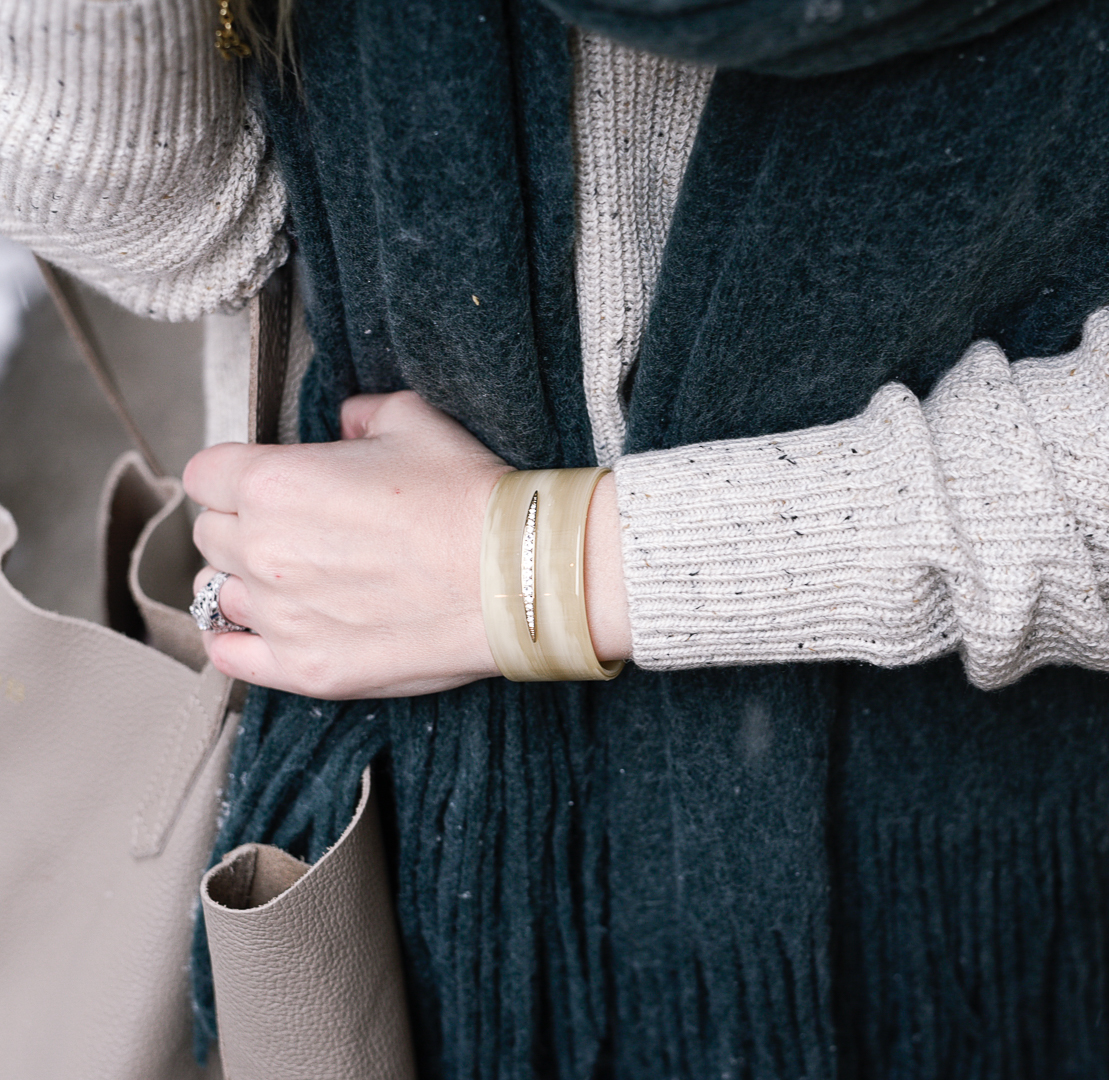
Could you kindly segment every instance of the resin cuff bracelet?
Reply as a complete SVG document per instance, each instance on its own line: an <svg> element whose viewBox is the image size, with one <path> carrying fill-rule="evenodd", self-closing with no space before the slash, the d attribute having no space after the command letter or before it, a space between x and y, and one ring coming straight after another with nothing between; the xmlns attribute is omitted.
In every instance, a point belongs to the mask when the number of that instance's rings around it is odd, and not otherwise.
<svg viewBox="0 0 1109 1080"><path fill-rule="evenodd" d="M485 517L481 557L482 608L487 639L497 667L506 678L517 681L609 680L621 672L624 661L602 663L596 656L589 633L584 588L584 552L587 513L594 490L607 469L585 468L510 472L501 477L490 498Z"/></svg>

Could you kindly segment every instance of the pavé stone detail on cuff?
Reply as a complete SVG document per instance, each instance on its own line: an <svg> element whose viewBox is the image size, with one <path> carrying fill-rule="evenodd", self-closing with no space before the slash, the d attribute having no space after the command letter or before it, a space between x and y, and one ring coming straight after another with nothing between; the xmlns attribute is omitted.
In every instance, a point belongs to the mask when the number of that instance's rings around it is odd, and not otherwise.
<svg viewBox="0 0 1109 1080"><path fill-rule="evenodd" d="M523 532L521 554L521 581L526 623L532 641L536 642L537 634L535 607L536 592L535 571L535 561L538 490L532 496L527 513Z"/></svg>

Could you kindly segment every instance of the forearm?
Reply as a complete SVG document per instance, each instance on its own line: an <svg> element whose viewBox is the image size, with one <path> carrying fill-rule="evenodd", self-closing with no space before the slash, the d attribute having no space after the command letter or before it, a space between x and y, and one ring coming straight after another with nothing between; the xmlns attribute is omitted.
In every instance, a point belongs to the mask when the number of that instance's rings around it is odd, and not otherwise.
<svg viewBox="0 0 1109 1080"><path fill-rule="evenodd" d="M972 681L985 688L1005 685L1040 663L1073 663L1109 669L1109 618L1101 595L1109 590L1109 473L1109 316L1092 317L1080 349L1066 357L1009 365L995 345L976 345L923 404L897 384L882 388L864 414L839 424L771 437L713 443L625 457L615 465L633 658L642 666L660 669L805 660L859 659L887 667L915 663L959 648Z"/></svg>
<svg viewBox="0 0 1109 1080"><path fill-rule="evenodd" d="M222 61L212 44L212 10L196 0L0 0L0 230L73 272L136 312L172 319L196 318L207 312L235 307L256 290L288 253L283 235L284 191L266 151L264 133L242 97L238 65Z"/></svg>

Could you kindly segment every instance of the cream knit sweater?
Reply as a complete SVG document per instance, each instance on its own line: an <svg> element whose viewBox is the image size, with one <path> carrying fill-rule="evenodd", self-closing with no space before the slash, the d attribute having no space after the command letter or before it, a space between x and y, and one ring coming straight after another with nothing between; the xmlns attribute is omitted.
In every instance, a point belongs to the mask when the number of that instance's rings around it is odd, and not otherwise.
<svg viewBox="0 0 1109 1080"><path fill-rule="evenodd" d="M1109 670L1109 309L1090 317L1080 349L1066 356L1011 365L992 343L976 344L923 404L896 383L883 388L862 415L825 428L621 457L625 426L620 388L636 355L676 197L712 72L645 56L585 34L576 41L575 136L578 159L578 286L587 399L599 460L615 465L636 663L653 668L851 658L893 667L960 650L970 679L984 688L1004 685L1040 663L1062 662ZM241 100L236 71L212 50L209 5L199 0L0 0L0 231L22 240L136 310L168 318L188 318L241 303L286 254L280 231L285 203L256 122Z"/></svg>
<svg viewBox="0 0 1109 1080"><path fill-rule="evenodd" d="M223 61L213 47L215 6L199 0L0 0L0 232L33 247L39 254L87 280L136 313L174 320L195 319L207 312L240 306L287 256L287 243L281 231L285 210L284 191L272 163L265 158L265 136L241 95L236 66Z"/></svg>

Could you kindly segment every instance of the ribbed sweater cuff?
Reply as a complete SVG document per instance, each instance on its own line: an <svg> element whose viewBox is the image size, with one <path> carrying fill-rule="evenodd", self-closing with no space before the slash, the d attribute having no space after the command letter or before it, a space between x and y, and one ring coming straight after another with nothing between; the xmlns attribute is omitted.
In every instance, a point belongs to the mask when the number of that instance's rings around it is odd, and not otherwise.
<svg viewBox="0 0 1109 1080"><path fill-rule="evenodd" d="M945 529L942 521L928 521L936 486L926 428L916 399L903 387L893 384L882 389L864 414L838 424L771 437L701 444L623 457L615 467L636 664L656 669L860 657L885 665L920 661L955 645L953 613L927 566L905 565L921 529Z"/></svg>
<svg viewBox="0 0 1109 1080"><path fill-rule="evenodd" d="M1004 686L1040 664L1069 663L1109 671L1109 561L1109 314L1108 309L1089 318L1080 347L1064 356L1009 366L997 345L983 341L969 350L923 404L898 383L881 388L863 414L840 423L771 437L716 442L624 457L615 466L635 661L656 669L801 660L858 659L885 666L915 663L958 648L972 683L987 688Z"/></svg>

